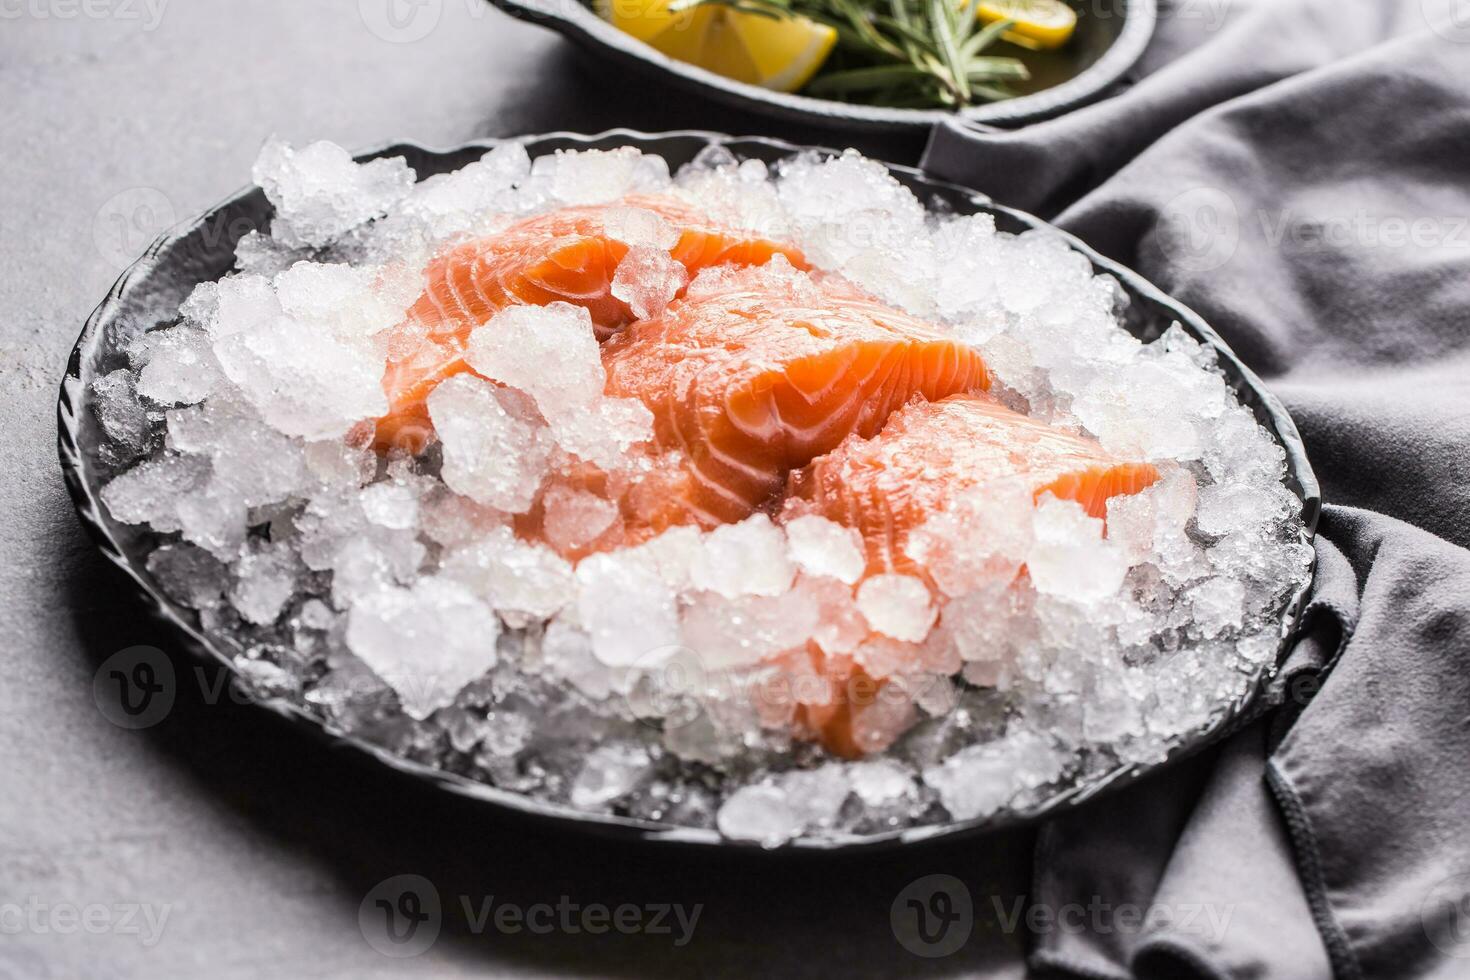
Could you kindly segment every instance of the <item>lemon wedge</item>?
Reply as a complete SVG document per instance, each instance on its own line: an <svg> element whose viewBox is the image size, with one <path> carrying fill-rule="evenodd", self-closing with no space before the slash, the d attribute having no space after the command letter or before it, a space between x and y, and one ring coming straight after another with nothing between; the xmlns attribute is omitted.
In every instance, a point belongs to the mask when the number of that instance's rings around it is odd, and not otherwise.
<svg viewBox="0 0 1470 980"><path fill-rule="evenodd" d="M828 57L837 38L835 29L801 17L773 18L709 4L682 11L670 11L671 0L598 0L598 12L616 27L674 59L692 64L732 79L783 92L795 92L807 83Z"/></svg>
<svg viewBox="0 0 1470 980"><path fill-rule="evenodd" d="M1001 36L1006 40L1033 49L1053 49L1061 46L1073 35L1077 21L1077 13L1061 0L978 0L977 16L987 24L1010 19L1013 25Z"/></svg>

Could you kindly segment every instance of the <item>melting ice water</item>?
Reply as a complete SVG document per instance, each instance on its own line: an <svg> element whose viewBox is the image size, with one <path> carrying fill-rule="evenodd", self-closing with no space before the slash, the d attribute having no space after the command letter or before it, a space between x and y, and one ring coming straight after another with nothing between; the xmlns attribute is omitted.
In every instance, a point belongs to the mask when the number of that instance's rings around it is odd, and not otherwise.
<svg viewBox="0 0 1470 980"><path fill-rule="evenodd" d="M1310 558L1279 448L1229 390L1210 353L1176 326L1146 345L1120 327L1121 289L1053 235L997 233L990 217L930 213L881 166L857 155L796 157L774 169L713 148L672 178L663 160L628 149L530 158L512 142L459 171L418 182L400 159L357 165L337 146L269 143L254 171L277 211L270 233L242 240L235 274L195 290L176 324L145 334L92 390L113 477L102 493L113 518L158 532L146 566L168 595L193 610L259 691L294 698L335 726L434 766L572 807L700 827L770 846L804 835L875 832L1020 808L1120 764L1153 762L1214 716L1275 653L1280 609L1307 577ZM635 547L585 554L621 527L618 507L566 474L589 462L617 477L653 425L641 402L605 397L599 348L587 312L565 304L508 309L470 335L464 357L472 370L439 384L427 401L437 440L419 459L381 458L365 447L371 421L385 412L382 369L429 258L448 244L494 232L526 214L654 190L684 195L725 223L796 243L819 266L937 323L982 351L1002 399L1052 424L1092 435L1118 456L1156 462L1164 476L1146 491L1109 502L1106 526L1074 504L999 484L932 517L910 542L935 584L897 573L868 577L856 532L813 515L779 526L762 514L708 533L677 527ZM858 761L840 761L790 736L793 715L832 695L801 652L811 640L887 682L853 739L885 750ZM620 206L608 217L609 234L629 246L611 287L640 317L658 315L687 283L667 252L677 233L650 210ZM535 517L546 545L518 536L517 523ZM688 288L696 293L726 274L714 269Z"/></svg>

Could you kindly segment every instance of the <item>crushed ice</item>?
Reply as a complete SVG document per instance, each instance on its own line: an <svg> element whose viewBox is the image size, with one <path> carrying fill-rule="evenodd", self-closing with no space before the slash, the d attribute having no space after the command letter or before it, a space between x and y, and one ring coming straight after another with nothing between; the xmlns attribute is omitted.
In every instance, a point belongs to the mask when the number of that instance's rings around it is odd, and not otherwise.
<svg viewBox="0 0 1470 980"><path fill-rule="evenodd" d="M1023 808L1122 764L1155 762L1232 699L1275 652L1280 609L1307 578L1310 558L1278 446L1231 393L1211 353L1176 325L1148 344L1121 329L1122 289L1052 234L999 234L991 217L931 213L876 162L805 154L771 168L714 146L672 178L663 160L627 149L530 157L508 142L461 170L420 181L399 158L360 165L329 142L296 148L271 140L253 171L277 211L270 231L241 241L236 274L197 287L175 323L145 334L92 390L112 478L101 493L112 518L158 533L146 566L162 590L198 614L260 691L295 698L333 725L434 766L572 807L707 828L770 847L803 835L869 834ZM1106 525L1075 504L999 484L931 517L910 540L935 584L899 573L869 576L856 532L814 515L778 525L762 514L708 533L677 527L632 548L597 549L622 526L617 505L568 476L586 462L615 475L653 427L638 401L606 397L598 343L586 311L566 304L506 309L468 336L465 372L435 387L426 405L438 438L420 458L379 457L367 448L373 420L388 408L380 382L391 333L423 286L418 270L444 245L494 232L526 214L655 190L684 195L727 224L795 242L818 265L943 326L984 353L1001 399L1047 422L1091 434L1114 454L1156 462L1164 476L1144 492L1110 500ZM610 287L640 317L658 315L681 292L719 283L718 268L690 284L668 251L679 235L652 210L615 206L607 232L628 246ZM810 641L888 682L852 734L872 755L845 762L791 736L793 719L841 697L803 654ZM535 518L543 545L523 539L517 522ZM804 278L777 258L772 265L798 289Z"/></svg>

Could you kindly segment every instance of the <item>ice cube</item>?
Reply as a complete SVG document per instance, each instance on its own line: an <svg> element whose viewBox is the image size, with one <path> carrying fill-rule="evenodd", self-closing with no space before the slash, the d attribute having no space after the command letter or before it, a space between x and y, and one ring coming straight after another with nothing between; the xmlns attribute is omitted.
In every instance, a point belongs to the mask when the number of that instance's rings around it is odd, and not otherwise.
<svg viewBox="0 0 1470 980"><path fill-rule="evenodd" d="M721 833L730 839L753 841L766 848L776 847L799 835L803 828L801 816L783 791L774 785L758 784L740 788L730 795L718 811L717 825Z"/></svg>
<svg viewBox="0 0 1470 980"><path fill-rule="evenodd" d="M684 611L682 626L683 645L696 652L703 665L710 670L738 669L755 665L801 645L816 630L818 606L811 596L801 592L788 592L776 597L746 596L730 599L711 592L694 597Z"/></svg>
<svg viewBox="0 0 1470 980"><path fill-rule="evenodd" d="M509 528L500 528L482 539L448 553L442 561L442 575L464 585L503 614L545 619L560 611L571 599L575 588L572 566L549 549L520 541Z"/></svg>
<svg viewBox="0 0 1470 980"><path fill-rule="evenodd" d="M304 250L286 245L267 234L252 230L242 237L235 247L236 270L246 275L271 277L283 271L304 257Z"/></svg>
<svg viewBox="0 0 1470 980"><path fill-rule="evenodd" d="M257 698L281 698L297 694L300 689L295 677L278 665L263 659L254 659L244 656L236 656L232 662L239 676L239 682Z"/></svg>
<svg viewBox="0 0 1470 980"><path fill-rule="evenodd" d="M704 536L697 528L686 526L670 528L639 546L626 550L625 555L631 560L635 560L651 571L671 590L684 591L691 587L693 566L704 558Z"/></svg>
<svg viewBox="0 0 1470 980"><path fill-rule="evenodd" d="M1190 588L1187 593L1193 614L1195 624L1205 638L1213 639L1225 631L1238 628L1241 624L1245 609L1246 590L1244 584L1236 580L1223 577L1216 577L1204 581Z"/></svg>
<svg viewBox="0 0 1470 980"><path fill-rule="evenodd" d="M500 626L492 610L458 583L427 576L410 588L390 588L359 600L349 613L346 641L350 649L398 693L406 713L420 720L453 702L460 689L496 665Z"/></svg>
<svg viewBox="0 0 1470 980"><path fill-rule="evenodd" d="M328 631L336 624L337 616L334 610L330 606L318 599L309 599L302 606L298 617L305 628L321 631Z"/></svg>
<svg viewBox="0 0 1470 980"><path fill-rule="evenodd" d="M563 552L573 551L591 544L608 531L619 521L619 510L617 504L597 494L554 482L542 495L543 519L543 534L554 549Z"/></svg>
<svg viewBox="0 0 1470 980"><path fill-rule="evenodd" d="M373 227L373 236L378 247L403 251L459 237L492 233L506 223L506 211L515 207L511 189L530 173L530 161L523 145L508 141L458 171L431 176L415 185L410 196L384 220Z"/></svg>
<svg viewBox="0 0 1470 980"><path fill-rule="evenodd" d="M181 531L184 539L199 545L224 560L235 558L245 541L248 529L249 511L242 498L210 487L206 491L189 495L178 502L177 511Z"/></svg>
<svg viewBox="0 0 1470 980"><path fill-rule="evenodd" d="M853 530L817 515L796 517L784 524L790 558L810 575L831 577L847 584L855 584L863 573L866 564L861 537Z"/></svg>
<svg viewBox="0 0 1470 980"><path fill-rule="evenodd" d="M620 147L610 150L558 151L555 155L538 158L533 165L533 174L548 174L553 195L568 204L593 204L609 202L634 192L661 190L669 183L668 169L662 158L645 156L632 147Z"/></svg>
<svg viewBox="0 0 1470 980"><path fill-rule="evenodd" d="M149 524L157 531L165 533L180 530L179 505L209 477L209 462L198 456L167 454L143 461L106 484L101 491L101 499L114 519L125 524Z"/></svg>
<svg viewBox="0 0 1470 980"><path fill-rule="evenodd" d="M917 643L925 638L937 615L930 592L922 581L912 576L897 574L880 574L867 579L857 590L857 606L870 625L876 630L894 639Z"/></svg>
<svg viewBox="0 0 1470 980"><path fill-rule="evenodd" d="M1108 499L1107 507L1106 531L1108 539L1120 548L1130 564L1139 564L1146 560L1152 552L1154 541L1155 509L1153 487L1137 494L1120 494Z"/></svg>
<svg viewBox="0 0 1470 980"><path fill-rule="evenodd" d="M993 216L986 214L953 217L940 223L935 232L935 239L947 260L938 264L935 287L937 307L944 316L952 318L985 313L996 300L996 253L999 247Z"/></svg>
<svg viewBox="0 0 1470 980"><path fill-rule="evenodd" d="M870 677L881 679L912 667L918 659L918 645L879 635L872 638L858 646L853 653L853 658Z"/></svg>
<svg viewBox="0 0 1470 980"><path fill-rule="evenodd" d="M546 306L513 306L499 313L470 335L465 359L479 374L529 393L548 420L583 408L601 396L606 379L591 319L586 309L557 301Z"/></svg>
<svg viewBox="0 0 1470 980"><path fill-rule="evenodd" d="M989 483L983 491L961 495L948 509L934 514L911 533L906 548L908 555L923 566L943 593L952 596L964 594L986 579L1014 579L1032 544L1034 503L1033 490L1022 481L1006 480Z"/></svg>
<svg viewBox="0 0 1470 980"><path fill-rule="evenodd" d="M1196 525L1202 533L1214 536L1222 536L1236 530L1258 522L1279 520L1287 515L1286 497L1269 490L1232 482L1205 487L1199 491L1196 513Z"/></svg>
<svg viewBox="0 0 1470 980"><path fill-rule="evenodd" d="M585 309L564 303L554 303L545 307L515 306L500 313L471 335L465 360L480 374L530 394L550 428L551 434L565 450L609 469L621 463L630 445L648 439L652 433L652 415L635 399L603 399L605 374L589 314Z"/></svg>
<svg viewBox="0 0 1470 980"><path fill-rule="evenodd" d="M666 248L650 245L635 245L629 249L618 265L610 288L614 297L627 303L635 318L640 320L659 317L688 282L687 270L684 265L672 257Z"/></svg>
<svg viewBox="0 0 1470 980"><path fill-rule="evenodd" d="M195 405L210 394L221 381L219 367L212 350L209 337L204 331L190 326L178 326L160 331L153 331L143 336L147 350L147 362L141 370L137 384L139 393L155 403L165 405Z"/></svg>
<svg viewBox="0 0 1470 980"><path fill-rule="evenodd" d="M592 638L593 651L599 661L609 666L623 667L646 661L649 655L679 643L679 624L675 595L654 571L637 561L618 554L597 554L583 560L575 569L579 590L577 601L578 617Z"/></svg>
<svg viewBox="0 0 1470 980"><path fill-rule="evenodd" d="M807 832L829 828L836 822L841 809L853 788L840 764L826 764L812 770L796 770L783 774L779 779L779 784L802 826L803 831Z"/></svg>
<svg viewBox="0 0 1470 980"><path fill-rule="evenodd" d="M923 781L935 790L953 819L963 821L990 816L1014 800L1023 788L1045 784L1057 778L1063 770L1066 759L1043 737L1024 732L1009 735L1001 742L972 745L959 751L940 764L923 770Z"/></svg>
<svg viewBox="0 0 1470 980"><path fill-rule="evenodd" d="M362 489L360 497L363 511L368 520L383 527L398 530L415 529L418 524L420 496L418 486L410 482L384 481Z"/></svg>
<svg viewBox="0 0 1470 980"><path fill-rule="evenodd" d="M645 246L669 252L678 242L681 234L654 211L638 207L616 206L607 209L603 215L603 226L607 236L631 246Z"/></svg>
<svg viewBox="0 0 1470 980"><path fill-rule="evenodd" d="M690 570L693 588L715 592L728 599L748 595L773 596L779 595L791 585L795 571L788 557L785 537L765 514L756 514L738 523L717 527L706 536L704 550Z"/></svg>
<svg viewBox="0 0 1470 980"><path fill-rule="evenodd" d="M711 142L699 150L694 157L679 170L678 177L681 184L690 179L705 175L709 172L725 169L733 169L739 165L739 159L727 146L717 142Z"/></svg>
<svg viewBox="0 0 1470 980"><path fill-rule="evenodd" d="M637 745L616 743L596 748L587 755L571 787L570 800L574 806L585 809L600 808L630 793L650 774L651 761L646 750Z"/></svg>
<svg viewBox="0 0 1470 980"><path fill-rule="evenodd" d="M790 240L792 232L778 194L768 179L768 170L762 161L752 159L737 163L733 159L716 167L703 167L697 159L681 170L678 179L679 196L696 205L724 225L749 231L776 241Z"/></svg>
<svg viewBox="0 0 1470 980"><path fill-rule="evenodd" d="M207 551L186 543L161 546L147 557L147 569L165 594L184 605L196 609L201 609L217 604L227 585L227 568Z"/></svg>
<svg viewBox="0 0 1470 980"><path fill-rule="evenodd" d="M262 187L277 212L272 228L273 237L290 246L322 247L369 220L382 215L409 195L416 176L402 158L379 159L360 165L341 147L323 140L297 149L273 137L265 144L253 168L253 180Z"/></svg>
<svg viewBox="0 0 1470 980"><path fill-rule="evenodd" d="M824 577L816 578L804 575L798 581L796 589L815 610L816 624L810 636L824 652L831 654L849 654L870 634L868 624L858 609L850 588L836 579Z"/></svg>
<svg viewBox="0 0 1470 980"><path fill-rule="evenodd" d="M633 398L600 398L584 411L556 417L552 424L551 431L558 444L567 452L609 471L622 468L629 463L631 447L653 438L653 415L642 402Z"/></svg>
<svg viewBox="0 0 1470 980"><path fill-rule="evenodd" d="M233 567L233 583L230 590L230 602L245 620L265 626L275 621L296 590L300 564L296 552L286 545L273 545L254 549L241 556Z"/></svg>
<svg viewBox="0 0 1470 980"><path fill-rule="evenodd" d="M485 506L440 486L431 490L420 499L420 527L429 540L444 546L455 547L508 524L509 516L494 508Z"/></svg>
<svg viewBox="0 0 1470 980"><path fill-rule="evenodd" d="M897 738L913 726L918 717L911 692L902 684L889 683L880 688L853 718L851 735L854 745L864 754L874 754L887 750Z"/></svg>
<svg viewBox="0 0 1470 980"><path fill-rule="evenodd" d="M592 643L589 635L562 616L558 616L548 623L542 639L542 655L545 668L553 677L564 679L588 696L599 700L606 699L612 691L617 672L596 659L592 651Z"/></svg>
<svg viewBox="0 0 1470 980"><path fill-rule="evenodd" d="M284 313L269 278L257 275L243 274L225 278L216 283L203 283L194 290L181 308L185 321L206 330L215 342L237 333L245 333L267 327Z"/></svg>
<svg viewBox="0 0 1470 980"><path fill-rule="evenodd" d="M1128 562L1121 548L1103 538L1103 521L1089 517L1080 505L1072 501L1058 499L1047 494L1037 506L1034 521L1035 540L1027 555L1027 567L1033 583L1040 592L1085 603L1094 602L1117 592L1127 574Z"/></svg>
<svg viewBox="0 0 1470 980"><path fill-rule="evenodd" d="M896 180L886 167L850 150L840 156L824 160L799 156L783 162L779 169L778 191L781 201L799 230L808 255L819 263L826 261L838 263L865 248L906 243L923 230L925 211L913 194Z"/></svg>
<svg viewBox="0 0 1470 980"><path fill-rule="evenodd" d="M121 367L95 380L92 385L93 411L107 438L112 441L113 454L118 460L126 461L137 457L146 447L148 432L148 420L146 411L139 401L133 372Z"/></svg>
<svg viewBox="0 0 1470 980"><path fill-rule="evenodd" d="M545 427L517 416L509 393L480 378L460 374L441 383L428 397L428 410L443 447L443 479L452 489L482 504L511 513L528 511L551 464L552 441Z"/></svg>
<svg viewBox="0 0 1470 980"><path fill-rule="evenodd" d="M175 450L209 456L212 475L204 492L222 507L250 508L279 503L303 488L308 479L301 445L265 423L251 406L234 397L220 395L197 405L167 411L168 445Z"/></svg>
<svg viewBox="0 0 1470 980"><path fill-rule="evenodd" d="M387 412L388 404L382 388L383 360L370 344L346 342L327 331L312 329L284 315L262 325L245 329L231 329L214 343L214 352L225 375L234 383L273 427L286 434L314 440L341 438L360 420L376 418Z"/></svg>
<svg viewBox="0 0 1470 980"><path fill-rule="evenodd" d="M884 808L913 799L917 794L917 788L908 769L892 759L874 758L855 763L848 768L848 778L854 791L865 806L871 808Z"/></svg>

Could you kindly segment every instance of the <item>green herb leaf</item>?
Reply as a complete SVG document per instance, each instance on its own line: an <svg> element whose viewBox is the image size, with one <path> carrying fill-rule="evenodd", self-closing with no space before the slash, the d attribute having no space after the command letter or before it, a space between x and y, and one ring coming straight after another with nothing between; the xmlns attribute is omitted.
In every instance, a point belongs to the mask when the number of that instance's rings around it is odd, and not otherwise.
<svg viewBox="0 0 1470 980"><path fill-rule="evenodd" d="M668 9L682 13L708 4L769 17L801 16L836 29L836 51L804 91L813 96L848 99L881 106L962 108L980 101L994 101L1015 97L1004 83L1030 78L1026 65L1016 58L981 56L1012 24L1006 20L982 26L975 12L976 0L672 0Z"/></svg>

